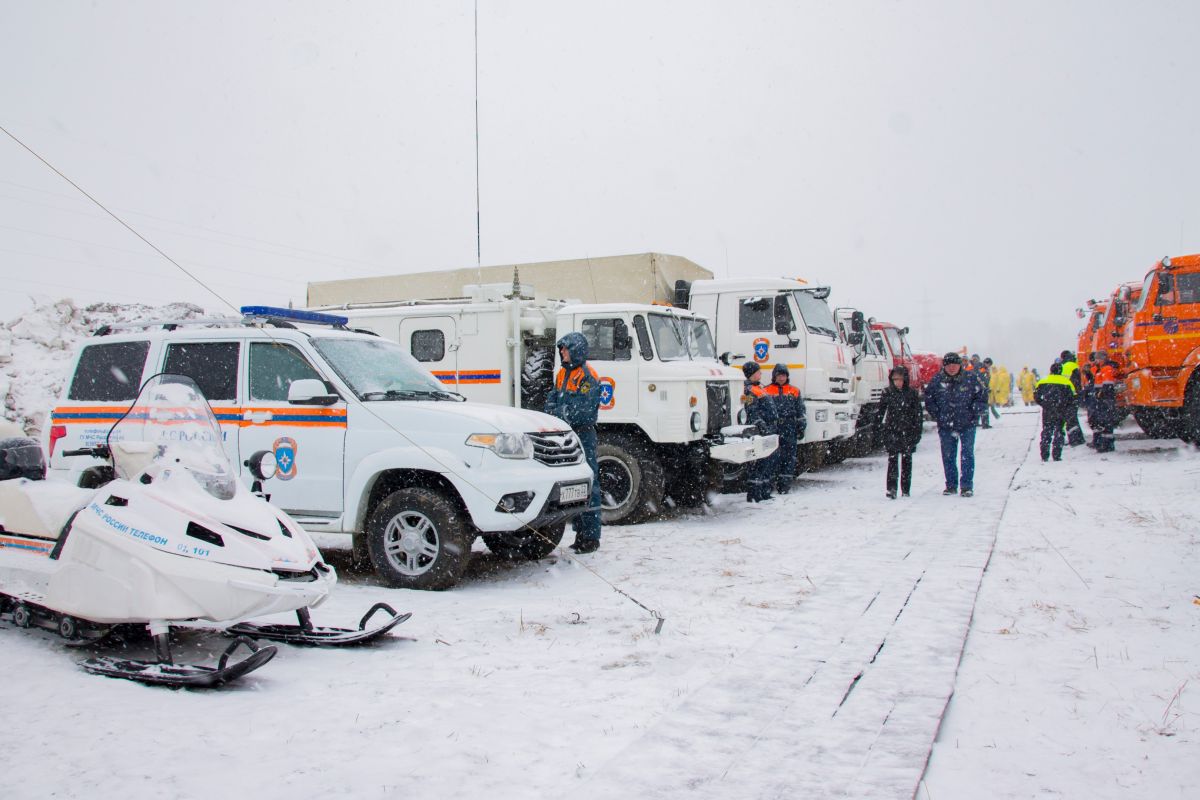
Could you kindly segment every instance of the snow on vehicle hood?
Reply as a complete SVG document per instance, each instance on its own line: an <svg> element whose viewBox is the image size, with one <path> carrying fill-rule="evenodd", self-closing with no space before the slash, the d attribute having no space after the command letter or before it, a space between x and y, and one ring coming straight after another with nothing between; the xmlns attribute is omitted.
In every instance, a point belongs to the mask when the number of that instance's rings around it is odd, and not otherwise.
<svg viewBox="0 0 1200 800"><path fill-rule="evenodd" d="M539 412L471 401L463 402L443 401L380 401L361 403L365 407L399 430L414 429L436 430L456 426L456 421L467 419L476 421L475 432L488 432L522 433L569 430L569 425L555 417Z"/></svg>

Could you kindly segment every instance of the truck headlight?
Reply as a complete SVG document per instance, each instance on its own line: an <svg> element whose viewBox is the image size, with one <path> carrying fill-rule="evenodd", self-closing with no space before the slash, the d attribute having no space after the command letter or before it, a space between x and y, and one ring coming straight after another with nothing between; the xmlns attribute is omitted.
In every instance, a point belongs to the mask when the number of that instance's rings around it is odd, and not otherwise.
<svg viewBox="0 0 1200 800"><path fill-rule="evenodd" d="M701 414L697 411L693 411L690 416L690 427L692 432L699 432L701 429L702 419Z"/></svg>
<svg viewBox="0 0 1200 800"><path fill-rule="evenodd" d="M529 436L523 433L510 433L484 434L480 433L469 436L465 443L469 446L487 448L502 458L515 459L528 459L533 457L533 443Z"/></svg>
<svg viewBox="0 0 1200 800"><path fill-rule="evenodd" d="M824 422L828 421L828 410L824 409L816 411L814 415L814 420L817 422Z"/></svg>

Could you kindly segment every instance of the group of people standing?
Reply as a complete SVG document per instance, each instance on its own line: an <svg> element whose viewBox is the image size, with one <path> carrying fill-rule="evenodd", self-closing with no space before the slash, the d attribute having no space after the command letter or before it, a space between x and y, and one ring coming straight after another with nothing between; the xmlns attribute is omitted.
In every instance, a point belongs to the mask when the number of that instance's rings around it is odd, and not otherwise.
<svg viewBox="0 0 1200 800"><path fill-rule="evenodd" d="M1088 364L1081 368L1071 350L1064 350L1050 367L1050 374L1035 383L1034 401L1042 407L1042 428L1040 440L1040 454L1043 461L1061 461L1064 443L1073 446L1083 445L1086 439L1079 421L1077 408L1081 405L1085 408L1089 425L1093 431L1093 447L1099 452L1112 452L1115 448L1115 429L1121 419L1116 400L1117 364L1103 351L1090 354Z"/></svg>
<svg viewBox="0 0 1200 800"><path fill-rule="evenodd" d="M783 494L788 492L798 472L798 442L804 435L806 428L806 411L804 402L798 389L790 383L790 372L786 364L778 363L772 368L771 381L767 386L761 385L762 369L757 362L746 362L742 367L745 380L742 400L746 407L747 424L755 425L763 434L778 434L778 449L769 457L756 461L750 466L747 477L747 502L760 502L771 499L773 491Z"/></svg>

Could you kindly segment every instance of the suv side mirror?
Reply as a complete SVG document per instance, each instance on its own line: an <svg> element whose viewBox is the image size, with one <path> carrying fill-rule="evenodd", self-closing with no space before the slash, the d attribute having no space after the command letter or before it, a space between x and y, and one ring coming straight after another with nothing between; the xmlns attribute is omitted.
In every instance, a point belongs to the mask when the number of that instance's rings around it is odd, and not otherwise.
<svg viewBox="0 0 1200 800"><path fill-rule="evenodd" d="M338 396L332 392L322 380L309 378L295 380L290 384L288 392L288 403L300 405L331 405L337 402Z"/></svg>

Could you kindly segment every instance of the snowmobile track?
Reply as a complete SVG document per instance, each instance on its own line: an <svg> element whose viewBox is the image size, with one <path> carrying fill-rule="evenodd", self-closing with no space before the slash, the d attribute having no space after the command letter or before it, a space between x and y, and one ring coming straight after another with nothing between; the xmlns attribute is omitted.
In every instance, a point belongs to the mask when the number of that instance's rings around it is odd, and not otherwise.
<svg viewBox="0 0 1200 800"><path fill-rule="evenodd" d="M642 797L912 797L923 773L954 683L984 572L989 561L1013 478L1032 450L1017 447L991 448L982 436L977 443L977 495L970 499L941 497L940 486L928 490L883 525L867 546L850 553L787 621L775 627L610 760L583 788L586 797L611 797L616 786L638 785ZM994 428L988 436L1029 437L1034 420L1012 417L1013 424Z"/></svg>

